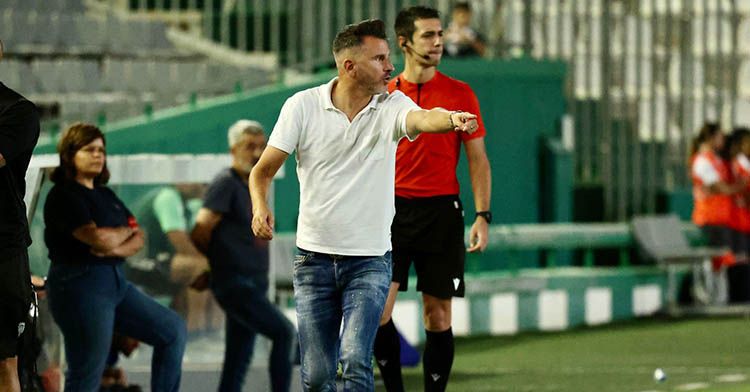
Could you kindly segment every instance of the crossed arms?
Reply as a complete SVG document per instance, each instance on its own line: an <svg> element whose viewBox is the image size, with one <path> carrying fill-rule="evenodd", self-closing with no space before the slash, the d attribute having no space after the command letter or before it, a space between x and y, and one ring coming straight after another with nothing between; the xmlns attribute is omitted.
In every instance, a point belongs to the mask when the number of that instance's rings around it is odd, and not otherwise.
<svg viewBox="0 0 750 392"><path fill-rule="evenodd" d="M91 247L91 252L95 255L101 257L128 257L133 255L139 251L144 245L143 233L139 229L126 226L118 227L97 227L95 223L91 222L75 229L72 234L75 238Z"/></svg>

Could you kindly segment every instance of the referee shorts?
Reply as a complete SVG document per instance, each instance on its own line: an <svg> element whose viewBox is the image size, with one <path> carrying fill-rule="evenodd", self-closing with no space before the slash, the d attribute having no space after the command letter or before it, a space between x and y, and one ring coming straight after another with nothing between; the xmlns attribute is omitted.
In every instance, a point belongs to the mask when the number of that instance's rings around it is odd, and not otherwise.
<svg viewBox="0 0 750 392"><path fill-rule="evenodd" d="M409 199L396 197L395 202L396 214L392 225L393 265L392 282L399 282L399 291L406 291L408 287L409 269L413 262L417 275L417 290L441 299L449 299L453 297L463 297L465 289L464 278L465 254L463 209L461 201L457 195Z"/></svg>

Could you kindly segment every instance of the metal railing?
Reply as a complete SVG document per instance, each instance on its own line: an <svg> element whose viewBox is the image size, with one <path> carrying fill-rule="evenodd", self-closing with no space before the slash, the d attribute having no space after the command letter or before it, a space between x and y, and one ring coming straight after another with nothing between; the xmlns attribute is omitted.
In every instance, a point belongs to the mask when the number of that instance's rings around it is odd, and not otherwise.
<svg viewBox="0 0 750 392"><path fill-rule="evenodd" d="M399 0L162 0L97 0L101 3L105 3L137 13L162 13L166 20L176 21L175 15L184 14L186 19L197 12L201 13L201 34L219 43L244 52L275 52L281 65L307 72L332 65L331 44L337 31L346 24L370 18L379 18L384 20L389 28L389 36L393 37L392 27L399 9L419 3L439 9L445 18L450 18L450 12L455 0L425 0L421 1ZM493 0L474 1L475 14L474 25L481 31L491 32L497 8L501 2Z"/></svg>

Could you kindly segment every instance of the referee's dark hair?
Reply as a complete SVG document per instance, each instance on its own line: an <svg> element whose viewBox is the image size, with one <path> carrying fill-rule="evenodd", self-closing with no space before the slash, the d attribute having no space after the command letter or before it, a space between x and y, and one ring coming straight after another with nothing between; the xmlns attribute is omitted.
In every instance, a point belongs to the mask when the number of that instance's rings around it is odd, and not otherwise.
<svg viewBox="0 0 750 392"><path fill-rule="evenodd" d="M440 12L433 8L422 6L414 6L412 7L406 8L400 11L396 18L394 28L397 37L402 36L406 38L409 42L413 42L413 35L416 30L415 23L417 20L424 19L440 19Z"/></svg>
<svg viewBox="0 0 750 392"><path fill-rule="evenodd" d="M106 147L106 140L103 133L97 126L85 123L77 122L68 127L64 133L57 146L60 160L60 165L55 168L50 178L55 183L61 183L67 180L75 180L77 173L74 160L76 153L85 146L95 140L100 138ZM109 180L110 174L105 161L102 172L94 178L94 185L105 185Z"/></svg>
<svg viewBox="0 0 750 392"><path fill-rule="evenodd" d="M387 39L385 25L383 21L379 19L369 19L358 23L345 26L340 32L338 32L333 42L333 53L335 54L345 49L360 46L363 42L364 37L369 36L386 40Z"/></svg>

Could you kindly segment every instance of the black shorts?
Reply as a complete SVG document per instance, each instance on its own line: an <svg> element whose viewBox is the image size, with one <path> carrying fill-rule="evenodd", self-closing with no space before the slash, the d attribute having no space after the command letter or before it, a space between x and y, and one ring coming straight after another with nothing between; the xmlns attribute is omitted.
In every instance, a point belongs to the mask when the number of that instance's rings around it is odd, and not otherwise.
<svg viewBox="0 0 750 392"><path fill-rule="evenodd" d="M33 296L31 285L27 250L24 248L0 250L0 316L0 360L15 357L18 353L20 335L29 323L29 311Z"/></svg>
<svg viewBox="0 0 750 392"><path fill-rule="evenodd" d="M408 287L408 276L410 265L414 262L417 278L417 290L439 298L463 297L465 289L464 276L465 255L463 209L459 196L450 195L426 198L408 199L396 197L395 201L396 213L391 229L393 250L393 272L392 281L400 284L399 291L406 291Z"/></svg>

